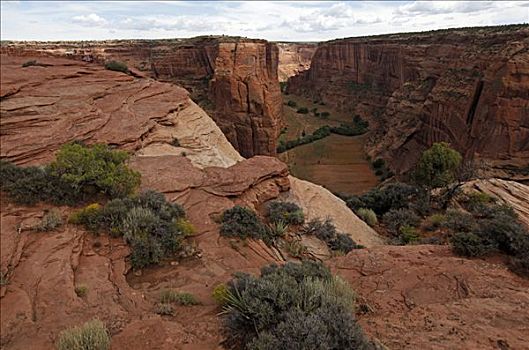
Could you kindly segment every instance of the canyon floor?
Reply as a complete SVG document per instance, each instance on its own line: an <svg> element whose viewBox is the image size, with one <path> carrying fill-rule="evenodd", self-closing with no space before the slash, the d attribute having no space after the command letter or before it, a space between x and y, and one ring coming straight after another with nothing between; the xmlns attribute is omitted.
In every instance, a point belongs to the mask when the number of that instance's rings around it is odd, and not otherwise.
<svg viewBox="0 0 529 350"><path fill-rule="evenodd" d="M329 136L311 143L299 146L279 154L279 159L288 164L290 172L297 177L323 186L334 193L361 194L373 188L378 184L379 180L372 169L364 151L365 135L357 136L345 136L333 134ZM352 123L353 116L299 96L290 94L283 96L284 105L284 119L286 131L280 136L280 140L291 140L300 137L305 133L310 134L324 125L337 126L343 123ZM329 113L329 118L323 118L315 116L312 111L316 108L319 113L325 112ZM297 113L297 109L305 106L309 111L308 115ZM291 107L286 104L290 101L296 102L296 107Z"/></svg>

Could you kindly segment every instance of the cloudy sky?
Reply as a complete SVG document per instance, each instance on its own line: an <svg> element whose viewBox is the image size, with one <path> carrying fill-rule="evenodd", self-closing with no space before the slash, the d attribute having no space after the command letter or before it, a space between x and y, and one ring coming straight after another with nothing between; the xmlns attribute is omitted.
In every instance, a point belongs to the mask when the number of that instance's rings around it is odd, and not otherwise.
<svg viewBox="0 0 529 350"><path fill-rule="evenodd" d="M529 1L469 2L452 1L350 2L315 1L299 2L264 2L152 1L148 2L128 1L58 1L54 2L36 1L7 1L1 0L1 40L79 40L129 38L164 38L187 37L210 34L226 34L281 41L317 41L345 37L400 32L418 31L453 27L524 23L529 23Z"/></svg>

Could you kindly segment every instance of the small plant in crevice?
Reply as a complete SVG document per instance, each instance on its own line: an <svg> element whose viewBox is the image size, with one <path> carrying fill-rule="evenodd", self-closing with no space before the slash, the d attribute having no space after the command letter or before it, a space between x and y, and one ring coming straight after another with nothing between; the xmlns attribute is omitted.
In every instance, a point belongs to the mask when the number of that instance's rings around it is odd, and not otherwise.
<svg viewBox="0 0 529 350"><path fill-rule="evenodd" d="M326 220L316 219L310 221L304 225L300 231L301 234L306 235L313 235L327 244L330 249L336 251L343 253L347 253L352 250L362 248L362 246L355 243L347 234L338 232L331 219L327 218Z"/></svg>
<svg viewBox="0 0 529 350"><path fill-rule="evenodd" d="M331 275L330 271L321 263L305 261L300 264L290 262L280 267L276 265L267 266L262 269L260 278L245 274L236 274L234 279L228 283L228 294L222 315L226 337L226 345L231 349L275 349L279 350L300 349L326 349L330 350L349 349L374 349L374 344L367 339L354 317L355 294L345 282L339 278Z"/></svg>
<svg viewBox="0 0 529 350"><path fill-rule="evenodd" d="M76 285L74 290L77 296L79 297L83 297L87 295L88 291L88 286L87 286L84 284L79 284L77 285Z"/></svg>
<svg viewBox="0 0 529 350"><path fill-rule="evenodd" d="M164 289L160 294L160 302L163 304L169 304L173 303L179 305L185 306L198 305L199 303L197 299L191 294L186 292L181 292L171 289Z"/></svg>

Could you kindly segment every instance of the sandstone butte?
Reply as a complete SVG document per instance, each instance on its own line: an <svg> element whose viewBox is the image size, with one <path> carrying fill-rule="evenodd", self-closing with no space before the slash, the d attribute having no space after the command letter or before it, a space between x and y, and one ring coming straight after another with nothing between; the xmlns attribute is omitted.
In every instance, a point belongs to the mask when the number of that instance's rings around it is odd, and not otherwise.
<svg viewBox="0 0 529 350"><path fill-rule="evenodd" d="M77 226L66 224L58 231L42 234L28 230L42 217L47 205L28 207L15 205L2 195L0 259L2 274L7 273L9 283L0 287L1 325L0 346L4 349L52 349L59 331L97 316L109 326L114 349L221 349L222 334L217 307L211 296L213 287L228 280L235 271L255 272L266 263L284 261L283 253L258 241L249 241L247 245L233 243L219 235L216 219L225 209L239 203L260 210L267 199L284 198L297 202L309 218L330 216L339 228L368 248L354 251L343 257L331 258L317 246L313 254L324 259L333 270L352 284L367 312L358 317L367 333L392 349L486 349L503 348L522 349L529 344L529 282L508 271L501 256L472 260L455 257L447 246L385 246L377 234L354 215L343 202L321 187L289 176L287 167L275 158L262 156L245 159L234 149L212 119L191 99L187 91L175 85L105 70L100 65L53 57L25 55L2 55L0 156L21 165L43 164L51 160L60 145L71 140L83 140L88 143L104 142L132 153L130 166L142 173L142 187L162 191L167 199L182 204L198 231L193 239L198 254L179 263L144 269L140 276L131 272L127 261L128 247L120 240L91 234ZM162 317L152 312L160 290L169 287L192 292L201 302L200 306L179 307L175 317ZM526 188L498 179L468 185L490 192L514 206L519 213L527 212ZM90 291L82 299L74 291L77 284L85 284ZM22 63L34 58L45 65L22 68ZM60 207L65 217L73 208Z"/></svg>
<svg viewBox="0 0 529 350"><path fill-rule="evenodd" d="M13 43L2 46L2 52L42 56L61 56L82 60L101 62L116 60L125 62L137 74L153 77L160 81L177 83L189 91L194 101L207 111L221 129L233 146L245 157L256 155L276 155L276 140L281 128L282 100L277 78L278 47L273 43L262 40L220 36L218 37L209 36L189 39L153 40L124 40L87 42Z"/></svg>
<svg viewBox="0 0 529 350"><path fill-rule="evenodd" d="M372 133L366 148L373 159L380 157L386 160L397 174L409 171L422 152L434 142L447 141L468 158L473 155L489 164L493 175L522 180L529 180L529 25L514 25L486 28L452 29L439 31L341 39L320 43L314 55L309 69L289 79L287 91L321 101L331 106L369 120Z"/></svg>

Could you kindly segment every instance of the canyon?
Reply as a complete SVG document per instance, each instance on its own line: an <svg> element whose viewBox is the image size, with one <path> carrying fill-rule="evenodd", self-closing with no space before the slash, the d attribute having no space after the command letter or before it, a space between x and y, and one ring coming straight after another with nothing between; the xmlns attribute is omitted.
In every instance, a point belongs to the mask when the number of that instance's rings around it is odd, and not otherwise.
<svg viewBox="0 0 529 350"><path fill-rule="evenodd" d="M350 210L345 202L323 187L295 177L275 153L280 130L287 125L287 137L329 122L314 117L313 124L296 127L286 118L279 81L287 83L287 93L297 100L317 101L319 108L339 111L329 121L337 123L358 114L370 122L369 131L338 152L345 136L331 135L331 148L319 158L335 152L354 163L355 180L350 173L339 179L362 193L379 183L360 148L362 144L372 159L383 158L399 176L411 170L421 152L434 142L447 141L469 159L475 156L491 165L488 173L513 180L529 180L529 57L528 26L519 26L343 39L321 43L273 43L263 40L227 37L204 37L164 40L118 40L99 42L2 42L0 94L0 157L21 166L49 164L62 144L78 140L88 145L104 143L130 154L129 166L141 174L141 190L153 189L163 193L167 201L182 205L197 233L186 239L191 247L183 256L135 272L130 266L130 248L122 239L94 233L68 222L51 232L35 232L34 228L52 207L65 219L78 208L40 203L34 206L15 205L4 192L0 198L1 348L8 350L35 348L52 350L61 331L96 317L104 322L112 337L112 349L143 348L192 350L225 349L221 310L212 295L215 287L230 280L235 272L257 273L266 264L300 260L283 247L268 245L258 239L237 240L220 235L219 220L225 210L241 204L261 214L271 200L291 201L303 210L306 220L330 218L339 230L364 247L341 256L310 237L303 238L307 249L303 257L322 261L352 286L357 294L357 319L369 337L392 349L525 349L529 343L529 280L508 270L508 256L498 254L472 259L456 256L449 246L440 244L394 245ZM529 187L517 181L490 178L468 181L462 189L479 192L513 208L524 225L529 228ZM200 301L196 306L177 306L175 315L159 315L154 311L161 291L169 287L191 293ZM104 62L118 60L128 63L129 74L104 69ZM294 149L300 158L307 149L318 151L317 142ZM89 289L83 298L75 292L80 283ZM308 123L306 116L293 116Z"/></svg>
<svg viewBox="0 0 529 350"><path fill-rule="evenodd" d="M522 180L529 180L529 33L528 25L508 26L444 30L440 31L342 39L321 43L315 52L309 69L288 80L287 92L305 96L310 99L317 100L354 115L359 115L368 120L372 131L366 149L371 158L384 158L395 173L402 174L411 170L421 153L435 142L447 141L468 159L478 159L488 163L491 175Z"/></svg>

